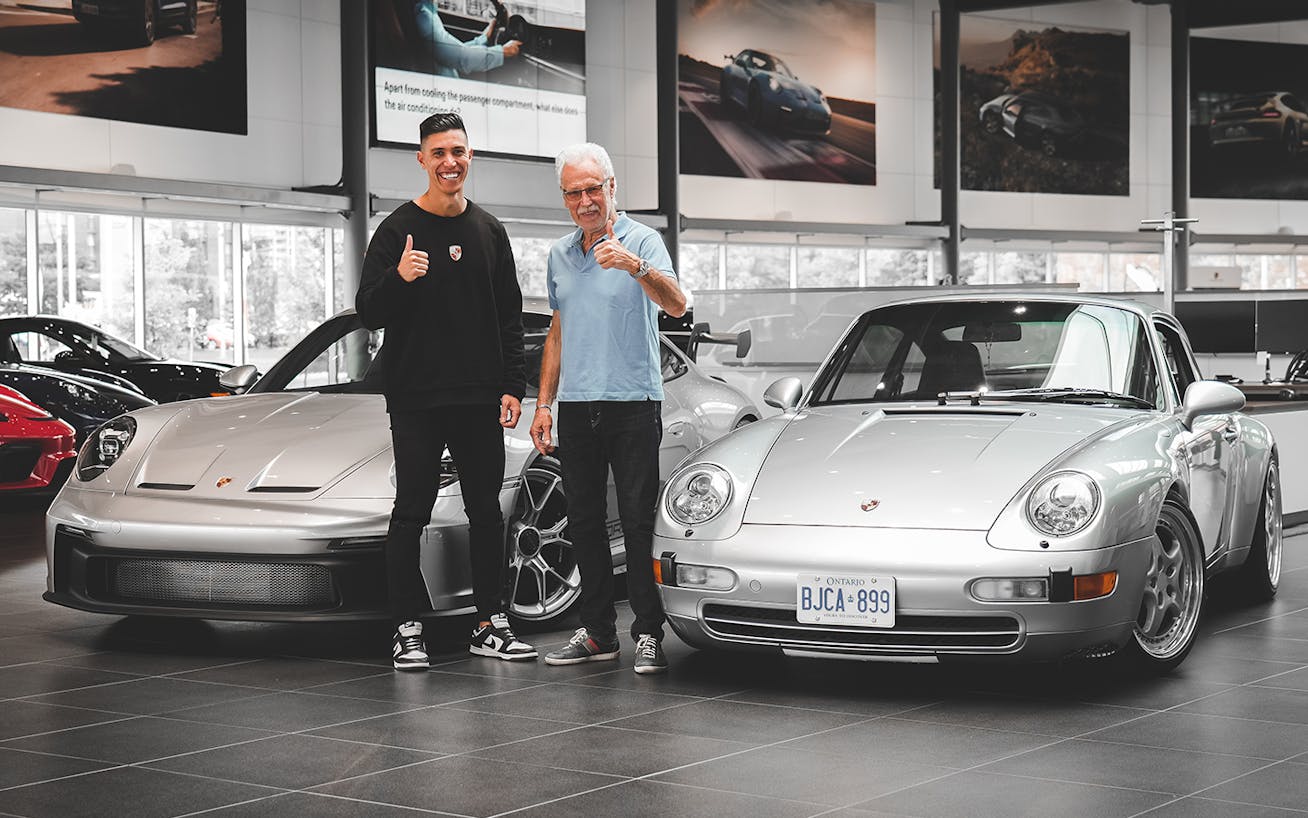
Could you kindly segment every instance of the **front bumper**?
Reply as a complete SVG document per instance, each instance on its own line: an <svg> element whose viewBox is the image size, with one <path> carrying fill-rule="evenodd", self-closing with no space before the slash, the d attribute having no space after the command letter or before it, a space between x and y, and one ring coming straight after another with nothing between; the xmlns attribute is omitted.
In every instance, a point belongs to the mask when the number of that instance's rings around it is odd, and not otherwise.
<svg viewBox="0 0 1308 818"><path fill-rule="evenodd" d="M45 600L94 612L259 621L325 621L388 617L383 549L392 503L390 499L343 499L241 503L181 499L167 492L147 491L128 494L82 490L69 483L46 512L47 580ZM420 566L433 612L457 615L473 611L467 527L461 496L442 491L422 540ZM517 494L516 484L507 483L501 493L501 510L510 514Z"/></svg>
<svg viewBox="0 0 1308 818"><path fill-rule="evenodd" d="M1092 551L1036 553L995 549L986 544L986 532L909 529L847 529L828 527L746 525L728 541L698 541L655 535L654 554L675 553L677 562L728 567L739 577L734 589L718 592L693 588L659 586L671 628L687 642L700 647L781 651L796 655L907 661L934 661L943 656L1047 661L1113 652L1130 638L1138 612L1152 538ZM895 628L869 628L800 624L796 618L796 577L802 573L881 575L895 577L897 605ZM1099 599L1071 602L980 602L965 590L971 580L986 577L1039 577L1068 570L1077 575L1116 570L1119 578L1114 592Z"/></svg>
<svg viewBox="0 0 1308 818"><path fill-rule="evenodd" d="M781 102L778 107L777 123L779 127L792 131L822 135L829 133L831 125L831 111L824 106L801 102L797 103Z"/></svg>

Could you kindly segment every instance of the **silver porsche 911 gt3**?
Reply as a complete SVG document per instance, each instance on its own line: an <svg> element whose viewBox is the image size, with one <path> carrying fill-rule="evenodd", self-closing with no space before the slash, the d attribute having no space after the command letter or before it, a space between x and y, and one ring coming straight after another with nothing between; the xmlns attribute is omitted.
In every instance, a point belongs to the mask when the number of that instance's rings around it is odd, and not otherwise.
<svg viewBox="0 0 1308 818"><path fill-rule="evenodd" d="M1047 295L926 297L878 308L861 315L837 343L806 392L794 377L773 384L765 400L785 411L705 447L669 477L660 501L654 549L669 624L685 641L700 647L778 649L793 655L912 661L957 657L1013 657L1047 660L1119 654L1137 667L1167 671L1181 662L1194 644L1207 578L1234 569L1246 594L1264 600L1276 592L1281 566L1281 509L1276 447L1265 425L1243 414L1243 395L1227 384L1202 380L1185 333L1172 315L1126 301Z"/></svg>
<svg viewBox="0 0 1308 818"><path fill-rule="evenodd" d="M163 405L121 415L96 430L81 451L74 473L49 509L47 516L48 601L92 611L253 620L322 620L385 617L383 546L394 494L394 472L389 425L379 381L381 332L368 332L351 309L320 325L258 380L253 367L239 367L224 374L224 384L246 394ZM522 620L549 621L563 615L579 598L579 572L567 530L566 502L556 460L536 456L525 420L506 434L506 468L500 499L507 521L511 614ZM759 412L741 392L703 374L679 349L662 339L664 435L659 457L663 476L696 448L758 418ZM471 573L467 553L467 525L453 463L443 463L440 494L422 543L421 566L433 609L439 613L472 612ZM538 378L541 351L551 316L544 304L529 302L525 317L528 381ZM616 502L609 497L610 534L618 570L626 568ZM533 415L536 384L530 382L523 418Z"/></svg>

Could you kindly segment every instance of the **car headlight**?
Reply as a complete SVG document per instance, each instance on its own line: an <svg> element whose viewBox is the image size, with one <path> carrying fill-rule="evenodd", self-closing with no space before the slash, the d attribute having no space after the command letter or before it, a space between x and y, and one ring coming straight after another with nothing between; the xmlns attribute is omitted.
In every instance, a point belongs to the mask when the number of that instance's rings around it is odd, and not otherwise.
<svg viewBox="0 0 1308 818"><path fill-rule="evenodd" d="M771 91L776 92L780 90L781 86L777 79L774 77L768 77L768 85Z"/></svg>
<svg viewBox="0 0 1308 818"><path fill-rule="evenodd" d="M1089 476L1076 472L1059 472L1049 476L1039 483L1031 494L1027 506L1028 517L1033 526L1041 533L1052 536L1065 536L1084 529L1094 517L1099 508L1101 495L1098 486Z"/></svg>
<svg viewBox="0 0 1308 818"><path fill-rule="evenodd" d="M123 452L131 442L136 432L137 424L134 418L124 415L110 420L95 430L87 439L78 455L76 469L78 479L84 482L92 480L109 468L120 458Z"/></svg>
<svg viewBox="0 0 1308 818"><path fill-rule="evenodd" d="M667 490L665 506L668 513L675 521L683 525L691 526L703 524L717 516L729 503L732 497L732 480L725 470L713 464L704 463L693 466L673 478Z"/></svg>

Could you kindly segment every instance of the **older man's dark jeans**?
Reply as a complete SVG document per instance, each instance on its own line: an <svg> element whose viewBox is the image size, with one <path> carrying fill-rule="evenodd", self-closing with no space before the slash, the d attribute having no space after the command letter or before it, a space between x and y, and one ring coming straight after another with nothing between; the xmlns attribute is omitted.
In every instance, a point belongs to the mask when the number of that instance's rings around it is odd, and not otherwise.
<svg viewBox="0 0 1308 818"><path fill-rule="evenodd" d="M661 402L645 401L559 402L557 424L558 457L562 465L571 536L581 572L580 620L590 636L600 643L611 643L616 637L613 565L607 533L607 477L612 467L619 515L625 539L628 597L635 616L631 635L650 634L662 639L664 614L652 569L652 538L659 483L659 449L662 437Z"/></svg>

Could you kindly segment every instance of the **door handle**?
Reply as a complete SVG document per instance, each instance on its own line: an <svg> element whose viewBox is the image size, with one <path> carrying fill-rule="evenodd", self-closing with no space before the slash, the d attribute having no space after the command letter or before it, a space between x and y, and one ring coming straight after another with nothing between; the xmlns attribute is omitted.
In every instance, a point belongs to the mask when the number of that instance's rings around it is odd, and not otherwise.
<svg viewBox="0 0 1308 818"><path fill-rule="evenodd" d="M1223 429L1222 434L1222 438L1229 443L1233 443L1237 441L1239 437L1239 430L1235 427L1228 426Z"/></svg>
<svg viewBox="0 0 1308 818"><path fill-rule="evenodd" d="M683 435L689 425L684 421L678 421L669 425L666 430L668 434L675 437L679 437Z"/></svg>

